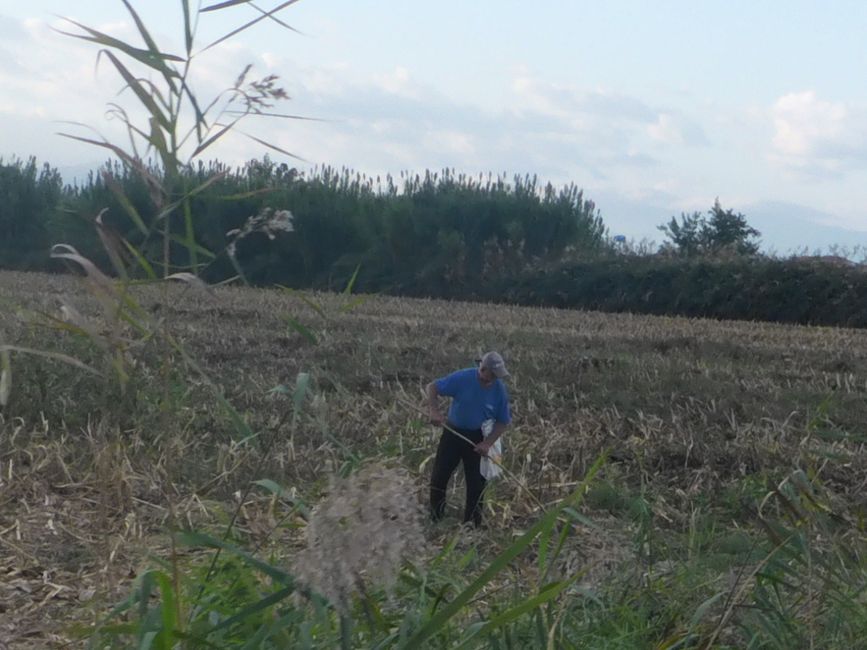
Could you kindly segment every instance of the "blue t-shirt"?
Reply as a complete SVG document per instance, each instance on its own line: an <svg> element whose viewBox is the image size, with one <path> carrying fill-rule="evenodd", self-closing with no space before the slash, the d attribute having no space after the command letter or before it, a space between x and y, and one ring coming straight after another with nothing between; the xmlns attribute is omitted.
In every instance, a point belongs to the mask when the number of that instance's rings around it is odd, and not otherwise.
<svg viewBox="0 0 867 650"><path fill-rule="evenodd" d="M467 368L438 379L434 383L439 394L453 398L448 414L448 421L455 427L463 429L480 429L484 420L493 419L505 425L511 422L508 393L504 384L500 379L496 379L487 389L479 381L477 368Z"/></svg>

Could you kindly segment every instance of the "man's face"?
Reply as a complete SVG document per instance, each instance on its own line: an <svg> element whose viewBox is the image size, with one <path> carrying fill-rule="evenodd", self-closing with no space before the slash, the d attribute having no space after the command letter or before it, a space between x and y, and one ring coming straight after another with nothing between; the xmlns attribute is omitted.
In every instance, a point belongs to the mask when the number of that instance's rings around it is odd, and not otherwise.
<svg viewBox="0 0 867 650"><path fill-rule="evenodd" d="M490 386L494 382L496 378L492 370L488 368L480 366L478 373L478 378L482 385L486 387Z"/></svg>

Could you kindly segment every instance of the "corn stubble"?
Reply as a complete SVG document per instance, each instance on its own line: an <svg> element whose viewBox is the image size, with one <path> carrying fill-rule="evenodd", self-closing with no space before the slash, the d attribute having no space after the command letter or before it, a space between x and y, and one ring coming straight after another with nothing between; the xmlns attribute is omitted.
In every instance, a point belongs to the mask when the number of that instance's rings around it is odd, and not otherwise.
<svg viewBox="0 0 867 650"><path fill-rule="evenodd" d="M9 635L34 625L43 641L68 638L70 621L90 624L146 567L146 549L171 552L163 533L168 522L218 534L237 510L232 539L292 570L296 578L350 616L384 618L383 640L402 624L391 609L358 610L387 584L399 603L435 602L406 600L407 576L399 558L411 556L416 567L433 566L444 599L463 590L470 575L536 521L571 492L602 452L609 462L569 520L556 562L548 564L541 547L514 560L511 569L489 582L440 638L457 644L473 621L490 621L514 604L506 594L539 594L544 580L573 580L558 596L491 631L491 638L537 647L600 647L608 643L740 647L749 642L767 647L846 647L867 625L859 590L865 586L862 485L867 484L863 424L867 419L867 334L861 331L592 313L373 297L346 309L347 296L221 287L202 292L189 285L130 287L130 295L149 318L167 319L177 340L236 408L254 436L245 438L213 402L213 388L204 381L161 377L162 352L148 340L126 347L133 330L106 325L104 304L70 277L2 273L0 300L26 308L0 312L6 390L0 425L0 550ZM509 357L515 424L507 437L506 463L539 501L506 480L491 486L486 530L474 538L426 525L420 550L413 515L423 500L436 433L394 397L419 401L424 384L496 346ZM71 309L123 350L124 389L106 391L103 384L120 381L102 364L106 350L52 324ZM314 379L298 413L273 387L288 384L305 371ZM15 348L37 349L74 358L104 372L101 379L55 357L22 355ZM266 478L292 492L249 491L249 481ZM288 317L315 333L316 345L286 321ZM449 502L460 503L459 485ZM261 443L274 432L275 445Z"/></svg>

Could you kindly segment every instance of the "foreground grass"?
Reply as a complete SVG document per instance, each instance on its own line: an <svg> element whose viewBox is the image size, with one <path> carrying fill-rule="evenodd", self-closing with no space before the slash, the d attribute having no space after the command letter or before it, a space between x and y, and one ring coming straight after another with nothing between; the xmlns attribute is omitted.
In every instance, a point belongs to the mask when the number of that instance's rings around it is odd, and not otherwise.
<svg viewBox="0 0 867 650"><path fill-rule="evenodd" d="M496 556L571 491L603 452L609 462L587 492L553 575L576 579L536 624L507 627L487 641L507 647L686 647L701 643L724 647L852 647L863 618L863 486L867 480L862 450L867 419L867 332L573 312L375 297L354 305L347 296L315 295L317 307L283 291L174 287L167 296L155 288L139 288L135 298L170 329L244 417L255 436L243 440L227 414L214 407L206 383L184 377L171 353L145 340L133 352L126 388L53 359L15 353L12 358L13 387L0 424L0 565L4 572L0 635L26 648L73 639L75 622L85 629L130 592L132 580L160 560L204 572L201 548L173 548L166 530L186 528L217 533L238 513L232 541L280 566L290 566L303 545L304 519L294 506L319 502L335 473L349 474L367 459L389 459L409 472L422 503L436 433L403 403L419 403L428 380L469 364L485 349L500 349L509 360L516 426L508 433L507 466L519 479L501 481L490 490L486 531L458 535L455 521L426 529L418 566L438 565L444 594L457 593ZM2 273L0 277L0 343L69 354L112 376L101 355L82 339L47 325L65 301L98 326L97 307L73 277ZM540 583L538 548L532 547L484 590L462 616L463 626L490 619ZM302 412L294 412L290 396L299 373L309 373L312 382ZM250 485L264 478L291 492L287 495ZM435 564L445 548L450 561Z"/></svg>

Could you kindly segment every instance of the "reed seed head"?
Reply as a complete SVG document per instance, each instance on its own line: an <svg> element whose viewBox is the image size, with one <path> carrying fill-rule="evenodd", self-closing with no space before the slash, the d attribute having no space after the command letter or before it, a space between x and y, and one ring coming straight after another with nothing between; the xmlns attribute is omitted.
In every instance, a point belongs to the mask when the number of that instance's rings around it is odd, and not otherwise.
<svg viewBox="0 0 867 650"><path fill-rule="evenodd" d="M343 611L348 609L352 595L364 589L366 584L377 584L388 587L394 584L404 559L421 547L421 516L412 481L405 470L379 462L368 464L346 478L332 481L330 493L313 511L307 527L307 548L297 557L296 574L299 579Z"/></svg>

